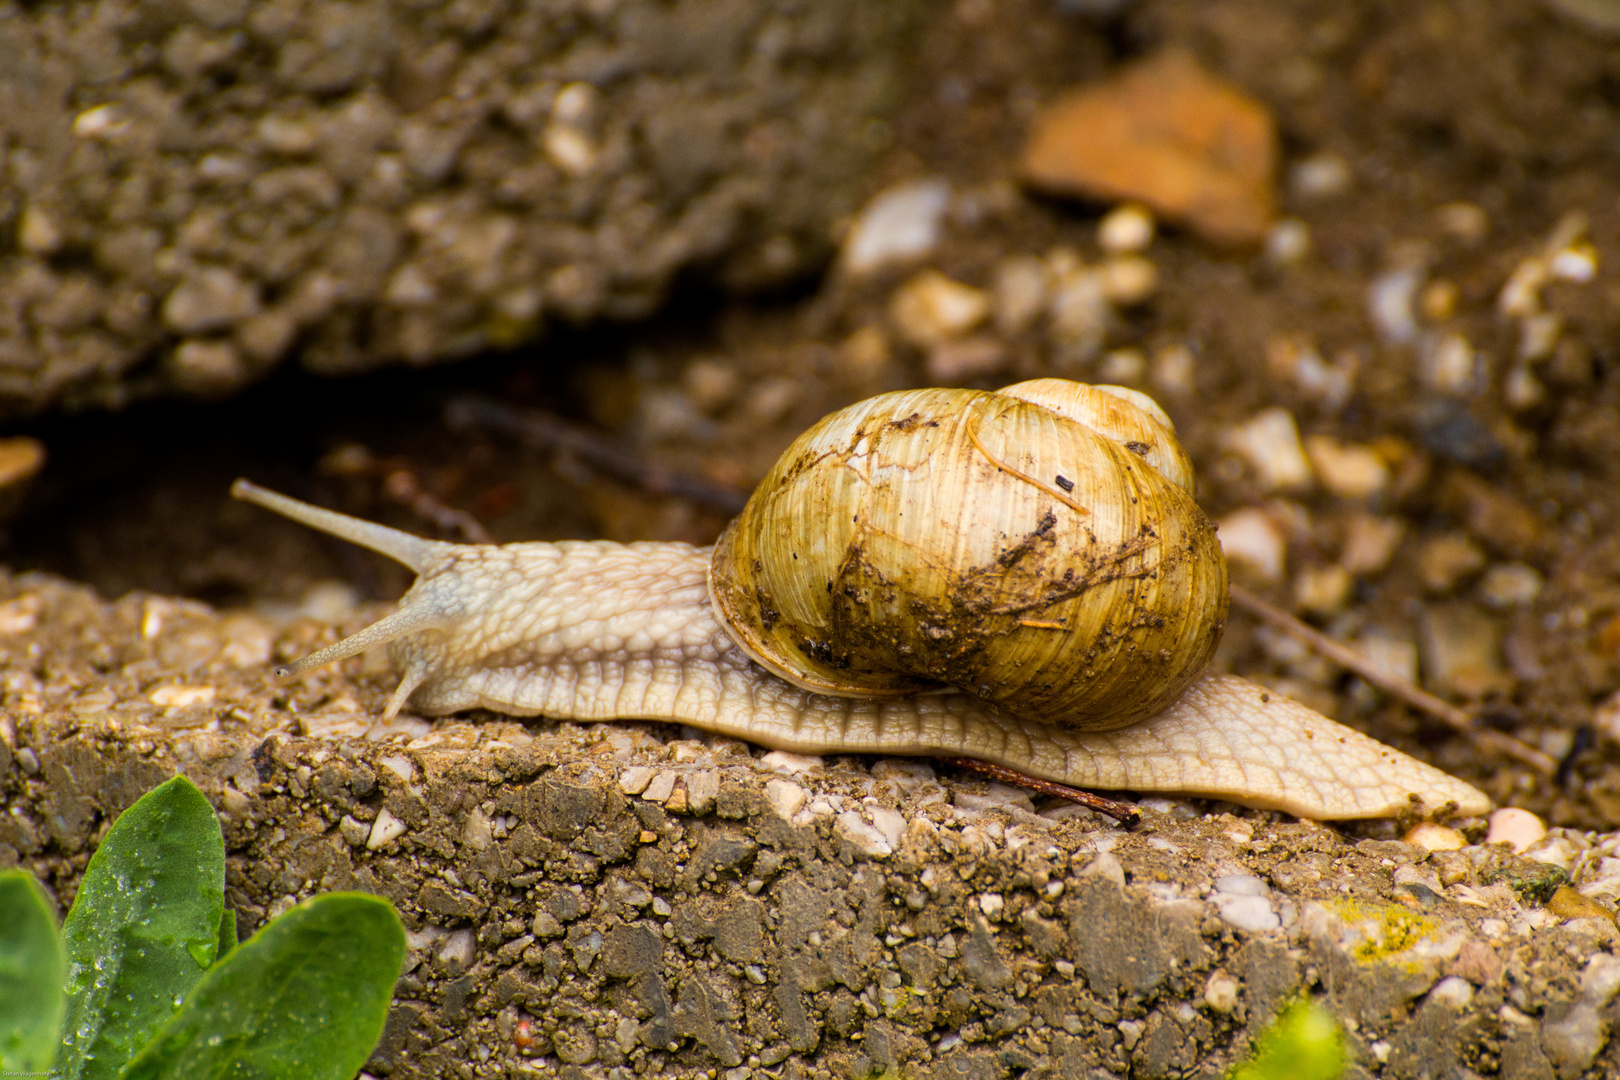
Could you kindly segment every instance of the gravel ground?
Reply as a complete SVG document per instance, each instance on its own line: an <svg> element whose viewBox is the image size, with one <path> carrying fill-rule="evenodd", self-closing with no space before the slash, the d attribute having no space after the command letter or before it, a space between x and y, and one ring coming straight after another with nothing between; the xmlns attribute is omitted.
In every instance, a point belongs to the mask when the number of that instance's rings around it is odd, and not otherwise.
<svg viewBox="0 0 1620 1080"><path fill-rule="evenodd" d="M1214 1077L1239 1057L1279 1005L1301 991L1322 995L1347 1026L1355 1076L1586 1076L1620 1070L1620 1048L1607 1039L1620 1014L1620 932L1598 902L1620 892L1620 835L1556 830L1522 857L1484 843L1430 853L1377 823L1348 831L1208 802L1148 799L1143 825L1127 833L1070 804L1033 803L1024 792L952 776L915 760L796 757L663 725L376 720L392 680L363 658L280 685L265 666L333 639L331 625L303 616L282 621L139 593L109 605L84 588L38 574L0 580L0 649L8 703L0 727L0 865L29 865L66 904L99 833L144 790L181 769L220 807L228 849L227 901L248 930L316 891L361 888L390 898L407 924L411 952L382 1043L367 1072L402 1077L856 1077L884 1071L950 1077ZM1459 823L1478 842L1485 823Z"/></svg>
<svg viewBox="0 0 1620 1080"><path fill-rule="evenodd" d="M289 357L328 375L393 363L430 364L534 339L546 322L639 318L655 309L680 271L754 291L800 276L825 255L830 224L851 209L852 188L888 139L912 5L701 3L512 4L200 0L194 3L0 4L0 297L0 415L18 416L58 405L116 407L157 394L219 395L241 389Z"/></svg>
<svg viewBox="0 0 1620 1080"><path fill-rule="evenodd" d="M1620 362L1620 151L1614 141L1620 44L1552 6L1144 0L1098 23L1041 0L968 0L935 9L914 48L915 78L824 278L746 304L695 288L646 325L554 332L545 343L435 369L333 381L283 369L232 401L30 421L51 460L11 520L8 563L69 578L13 577L5 661L10 847L66 897L106 816L177 765L196 777L228 816L236 904L246 925L311 890L357 881L400 902L420 957L375 1070L426 1076L554 1070L857 1075L893 1060L906 1075L1215 1075L1279 1001L1301 987L1326 996L1351 1027L1358 1076L1573 1076L1615 1073L1613 910L1620 884ZM1559 762L1549 776L1497 759L1238 614L1216 660L1451 771L1552 827L1516 855L1465 822L1460 850L1426 853L1392 825L1329 829L1201 803L1151 802L1147 829L1128 835L904 762L834 760L810 770L668 728L519 725L491 716L372 730L388 679L362 662L277 688L262 670L358 626L407 584L399 570L224 500L240 474L360 515L461 540L467 512L498 538L714 539L726 511L623 481L580 453L524 448L496 430L447 424L446 400L467 394L565 415L647 465L746 492L791 438L823 413L879 390L936 383L987 387L1046 373L1125 383L1154 393L1178 423L1239 581ZM1167 212L1032 195L1017 182L1024 142L1044 106L1176 48L1262 106L1276 128L1275 216L1257 247L1216 248ZM910 238L910 251L872 262L872 222Z"/></svg>

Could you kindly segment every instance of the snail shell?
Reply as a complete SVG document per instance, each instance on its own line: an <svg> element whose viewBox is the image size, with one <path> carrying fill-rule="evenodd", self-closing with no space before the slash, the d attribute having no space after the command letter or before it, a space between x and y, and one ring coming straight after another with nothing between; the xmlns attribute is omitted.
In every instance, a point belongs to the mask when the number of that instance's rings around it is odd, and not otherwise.
<svg viewBox="0 0 1620 1080"><path fill-rule="evenodd" d="M954 688L1030 720L1088 731L1124 727L1167 708L1207 664L1218 642L1227 609L1226 571L1214 528L1192 498L1192 470L1159 406L1135 391L1045 379L988 392L934 389L885 394L827 416L791 445L717 544L710 572L711 596L732 638L762 667L799 686L822 694L882 697Z"/></svg>

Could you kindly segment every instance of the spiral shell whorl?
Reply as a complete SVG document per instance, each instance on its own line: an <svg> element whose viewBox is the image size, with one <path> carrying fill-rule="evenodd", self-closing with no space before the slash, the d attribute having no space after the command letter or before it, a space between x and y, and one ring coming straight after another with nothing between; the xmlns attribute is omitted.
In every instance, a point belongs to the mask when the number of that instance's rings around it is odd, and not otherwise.
<svg viewBox="0 0 1620 1080"><path fill-rule="evenodd" d="M892 696L952 686L1034 720L1082 729L1119 728L1163 709L1204 668L1218 640L1226 609L1225 568L1212 527L1189 495L1191 472L1165 418L1139 409L1115 393L1058 380L1039 380L1001 392L922 390L882 395L825 418L790 447L718 544L710 572L710 594L733 639L767 669L811 691L857 696ZM1102 415L1103 435L1069 417Z"/></svg>

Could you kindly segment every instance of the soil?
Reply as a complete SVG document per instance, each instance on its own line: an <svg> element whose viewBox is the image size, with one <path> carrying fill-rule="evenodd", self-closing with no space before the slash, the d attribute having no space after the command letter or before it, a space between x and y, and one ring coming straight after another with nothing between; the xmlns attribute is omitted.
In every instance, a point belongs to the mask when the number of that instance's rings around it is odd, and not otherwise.
<svg viewBox="0 0 1620 1080"><path fill-rule="evenodd" d="M1224 447L1229 429L1266 405L1288 408L1304 433L1396 448L1396 481L1370 508L1401 523L1403 538L1387 568L1359 575L1346 605L1314 619L1341 637L1374 628L1420 644L1436 609L1486 622L1496 666L1463 703L1562 761L1552 778L1472 753L1469 743L1232 618L1217 663L1285 689L1558 824L1607 829L1620 823L1620 752L1592 723L1594 708L1620 681L1620 362L1612 351L1620 316L1620 150L1610 136L1620 104L1620 44L1538 5L1443 5L1148 2L1099 21L1040 0L968 0L938 9L920 41L909 99L893 124L893 147L871 187L925 174L946 176L957 195L944 240L927 262L964 283L989 287L998 259L1066 246L1092 259L1101 206L1030 196L1012 182L1021 142L1040 103L1164 46L1183 46L1274 110L1289 169L1331 153L1347 168L1343 190L1325 195L1283 178L1282 211L1308 226L1312 252L1283 268L1256 251L1223 252L1170 227L1147 250L1161 277L1157 296L1115 320L1106 347L1155 352L1180 343L1195 350L1194 390L1177 394L1137 375L1168 409L1199 470L1199 500L1215 516L1272 498ZM849 343L865 327L888 328L888 294L912 272L905 267L870 280L833 271L771 296L744 299L687 286L650 322L553 334L534 346L434 370L326 380L285 370L228 402L148 404L119 414L58 415L21 428L45 440L52 462L10 527L6 561L91 583L109 599L135 589L194 597L228 607L297 599L319 580L349 582L367 599L392 599L407 582L401 571L225 499L237 474L361 515L424 531L433 524L382 497L380 475L402 468L445 504L471 512L498 538L714 539L728 514L685 498L648 494L566 454L520 449L492 432L449 430L443 406L464 393L557 412L618 435L647 462L745 492L792 437L823 413L878 390L927 384L923 353L891 340L874 360ZM1542 302L1563 321L1557 346L1535 369L1543 399L1510 407L1506 387L1521 328L1496 309L1503 282L1570 212L1585 214L1599 263L1595 281L1549 285ZM1368 288L1383 271L1404 265L1455 287L1454 311L1433 327L1464 335L1485 360L1477 393L1443 396L1421 378L1423 345L1386 343L1368 317ZM1527 563L1546 581L1532 602L1502 612L1480 602L1477 566L1438 588L1423 585L1424 545L1456 533L1492 562ZM1288 563L1299 572L1332 564L1360 505L1317 490L1279 504L1292 523ZM1101 380L1101 360L1066 357L1040 327L1001 335L1004 361L969 386L1053 373ZM1313 343L1321 356L1355 366L1354 390L1342 404L1310 396L1267 362L1284 339ZM345 477L333 452L359 445L373 456L371 469ZM1462 201L1480 208L1483 233L1459 230L1445 208ZM1287 583L1267 591L1293 607Z"/></svg>

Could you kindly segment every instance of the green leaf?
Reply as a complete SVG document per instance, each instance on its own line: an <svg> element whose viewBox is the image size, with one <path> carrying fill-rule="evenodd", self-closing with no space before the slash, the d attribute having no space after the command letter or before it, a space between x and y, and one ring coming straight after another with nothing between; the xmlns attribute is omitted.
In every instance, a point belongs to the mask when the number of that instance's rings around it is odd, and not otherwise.
<svg viewBox="0 0 1620 1080"><path fill-rule="evenodd" d="M233 951L239 943L236 913L230 907L223 910L219 931L218 949L215 959L216 964L221 961Z"/></svg>
<svg viewBox="0 0 1620 1080"><path fill-rule="evenodd" d="M1342 1032L1336 1020L1322 1007L1309 999L1302 999L1287 1008L1257 1040L1255 1051L1249 1061L1238 1066L1229 1074L1229 1080L1339 1080L1345 1069L1345 1059Z"/></svg>
<svg viewBox="0 0 1620 1080"><path fill-rule="evenodd" d="M207 973L187 1001L120 1076L125 1080L318 1080L350 1080L370 1056L381 1034L405 947L404 929L388 901L363 893L331 893L301 903L267 925Z"/></svg>
<svg viewBox="0 0 1620 1080"><path fill-rule="evenodd" d="M57 928L53 902L27 871L9 870L0 873L0 1076L44 1072L51 1064L61 1040L66 1003L63 987L67 960Z"/></svg>
<svg viewBox="0 0 1620 1080"><path fill-rule="evenodd" d="M110 1080L169 1017L215 959L223 911L224 843L218 820L205 797L186 779L178 776L143 796L112 825L90 862L63 928L69 962L67 1027L55 1075L65 1080Z"/></svg>

